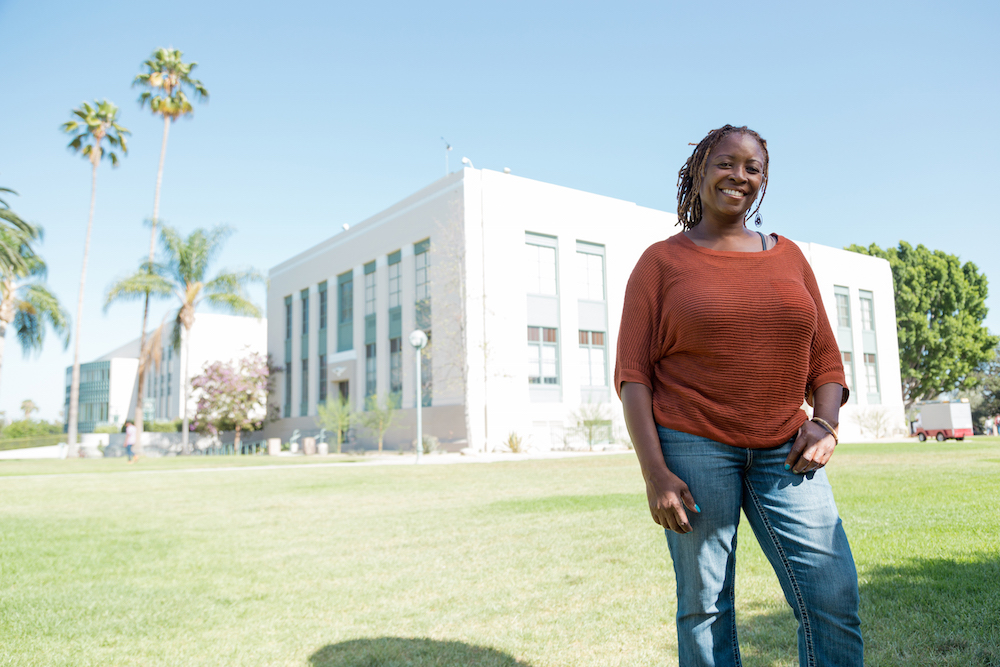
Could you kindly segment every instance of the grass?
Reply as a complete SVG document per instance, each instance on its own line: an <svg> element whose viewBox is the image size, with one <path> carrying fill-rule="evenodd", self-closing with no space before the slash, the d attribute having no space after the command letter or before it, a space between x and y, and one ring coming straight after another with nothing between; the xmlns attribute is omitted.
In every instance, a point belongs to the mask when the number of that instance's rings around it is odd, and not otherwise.
<svg viewBox="0 0 1000 667"><path fill-rule="evenodd" d="M555 460L424 466L259 466L302 459L210 458L145 459L139 475L122 461L0 461L0 665L286 665L328 667L465 665L505 667L675 665L673 581L663 534L650 522L633 454ZM1000 439L978 438L964 443L842 445L828 469L859 567L868 666L1000 666ZM745 666L795 665L795 622L751 533L741 534L738 607ZM245 469L204 470L219 465Z"/></svg>

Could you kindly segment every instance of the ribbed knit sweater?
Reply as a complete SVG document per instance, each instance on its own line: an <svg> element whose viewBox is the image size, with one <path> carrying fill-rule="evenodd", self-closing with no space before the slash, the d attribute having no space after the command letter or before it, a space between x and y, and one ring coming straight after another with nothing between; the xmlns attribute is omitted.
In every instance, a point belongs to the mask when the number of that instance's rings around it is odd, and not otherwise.
<svg viewBox="0 0 1000 667"><path fill-rule="evenodd" d="M772 448L790 439L808 418L802 408L803 400L817 387L830 382L846 385L841 357L811 268L796 243L778 235L775 247L761 252L718 251L700 247L681 233L650 246L637 263L627 285L617 349L615 385L620 397L622 382L639 382L652 390L654 420L662 426L743 448Z"/></svg>

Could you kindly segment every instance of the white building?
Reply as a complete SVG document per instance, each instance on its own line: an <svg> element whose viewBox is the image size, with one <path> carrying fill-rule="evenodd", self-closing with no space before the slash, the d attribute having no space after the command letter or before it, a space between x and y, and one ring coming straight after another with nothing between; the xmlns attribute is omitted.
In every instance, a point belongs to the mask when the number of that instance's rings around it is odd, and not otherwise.
<svg viewBox="0 0 1000 667"><path fill-rule="evenodd" d="M497 448L514 432L543 449L572 444L572 428L585 405L601 404L618 437L623 436L621 406L610 385L625 286L633 266L648 245L678 232L675 215L619 200L487 170L464 169L447 176L389 208L270 269L268 295L268 349L274 362L284 367L274 395L283 419L268 428L268 435L286 437L294 430L315 431L317 404L334 395L347 397L355 410L362 410L367 396L394 400L403 410L385 439L389 446L408 446L414 437L415 359L407 334L419 326L432 340L424 355L424 430L452 447ZM886 261L813 244L801 244L817 275L831 322L836 325L846 361L851 363L852 401L842 420L845 438L856 437L851 414L874 405L889 412L894 427L903 427L891 275ZM839 307L847 308L848 320L839 319Z"/></svg>
<svg viewBox="0 0 1000 667"><path fill-rule="evenodd" d="M81 364L81 378L78 429L80 433L88 433L102 425L120 425L133 416L137 390L138 361L140 340L136 339L90 363ZM267 320L210 313L198 313L190 333L190 349L189 378L199 374L207 363L218 361L226 362L241 358L250 352L266 353ZM178 354L170 345L169 334L171 322L164 327L160 366L150 365L147 369L144 393L144 421L173 420L181 417L179 384L185 359L183 346ZM68 367L66 372L65 415L68 411L72 367ZM189 415L193 416L196 400L189 396Z"/></svg>

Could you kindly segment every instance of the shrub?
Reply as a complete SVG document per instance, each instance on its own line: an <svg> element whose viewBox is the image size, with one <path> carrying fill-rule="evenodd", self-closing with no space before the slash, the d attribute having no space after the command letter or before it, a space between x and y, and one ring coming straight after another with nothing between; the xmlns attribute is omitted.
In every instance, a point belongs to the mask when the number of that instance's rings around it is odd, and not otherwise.
<svg viewBox="0 0 1000 667"><path fill-rule="evenodd" d="M513 453L521 453L523 450L523 441L522 437L512 430L503 444Z"/></svg>

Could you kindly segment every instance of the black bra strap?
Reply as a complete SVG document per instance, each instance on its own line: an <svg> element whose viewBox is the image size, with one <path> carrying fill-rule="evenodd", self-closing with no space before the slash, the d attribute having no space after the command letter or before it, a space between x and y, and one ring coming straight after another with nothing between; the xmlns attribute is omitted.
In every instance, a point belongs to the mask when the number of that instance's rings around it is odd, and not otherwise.
<svg viewBox="0 0 1000 667"><path fill-rule="evenodd" d="M764 234L762 232L758 231L757 232L761 238L762 244L762 248L765 252L767 249L766 238Z"/></svg>

